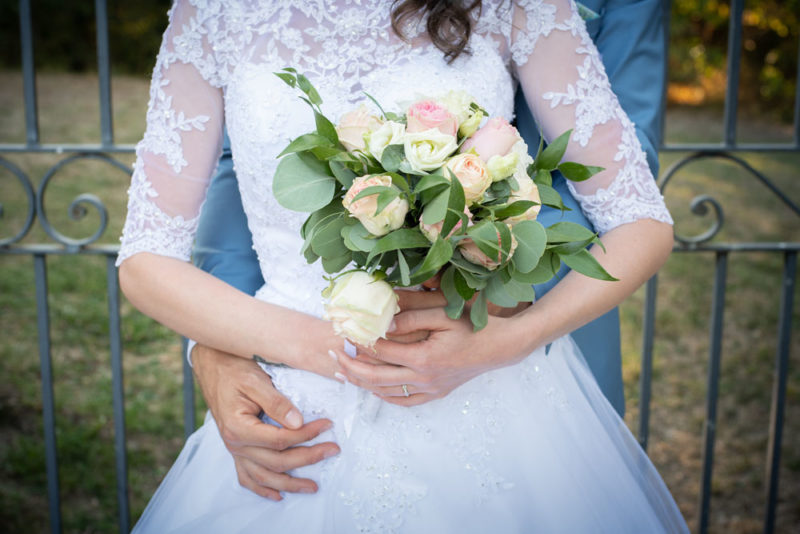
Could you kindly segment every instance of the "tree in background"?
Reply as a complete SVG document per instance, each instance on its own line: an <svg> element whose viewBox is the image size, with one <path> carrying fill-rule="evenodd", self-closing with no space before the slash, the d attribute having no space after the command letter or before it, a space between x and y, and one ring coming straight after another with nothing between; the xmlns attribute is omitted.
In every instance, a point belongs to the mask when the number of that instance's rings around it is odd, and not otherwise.
<svg viewBox="0 0 800 534"><path fill-rule="evenodd" d="M800 0L745 0L740 97L742 108L752 113L778 113L781 119L788 122L792 120L800 29ZM728 20L730 9L730 0L672 0L670 51L670 98L673 103L696 105L719 105L723 100L725 91ZM38 68L82 72L95 70L95 18L93 1L37 0L33 5L36 60ZM171 4L171 0L109 0L108 7L113 72L148 76L167 21L164 14ZM18 69L20 65L19 22L18 1L0 2L0 68Z"/></svg>

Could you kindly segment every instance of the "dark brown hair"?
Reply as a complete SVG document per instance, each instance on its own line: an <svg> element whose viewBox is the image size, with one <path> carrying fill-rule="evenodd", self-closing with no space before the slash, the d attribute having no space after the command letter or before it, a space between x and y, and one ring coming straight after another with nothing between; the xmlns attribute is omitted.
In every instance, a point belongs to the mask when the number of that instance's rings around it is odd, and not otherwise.
<svg viewBox="0 0 800 534"><path fill-rule="evenodd" d="M391 22L394 32L401 38L406 39L402 29L405 23L416 18L422 18L427 12L426 31L433 44L444 53L444 57L450 63L463 53L469 53L468 44L472 29L472 11L477 8L480 14L481 0L416 0L395 0L391 14Z"/></svg>

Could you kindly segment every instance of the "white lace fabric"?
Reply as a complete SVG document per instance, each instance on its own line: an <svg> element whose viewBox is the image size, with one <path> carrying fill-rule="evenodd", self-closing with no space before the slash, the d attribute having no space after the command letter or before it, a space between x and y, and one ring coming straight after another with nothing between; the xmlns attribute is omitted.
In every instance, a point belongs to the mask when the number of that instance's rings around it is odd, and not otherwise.
<svg viewBox="0 0 800 534"><path fill-rule="evenodd" d="M514 86L518 80L547 141L571 128L573 132L566 158L607 169L583 183L568 183L586 215L600 232L643 218L671 222L634 130L611 89L599 56L571 0L485 1L470 43L470 52L449 65L429 41L422 22L406 26L406 41L393 34L390 23L391 0L254 1L178 0L170 12L170 19L153 73L144 139L139 143L118 264L142 250L188 261L207 186L219 156L224 123L228 127L244 206L265 277L302 278L312 273L296 251L293 237L305 216L282 209L271 196L271 179L277 164L276 156L289 139L313 129L312 114L291 90L272 73L291 65L311 78L325 100L322 108L333 121L364 99L367 91L390 110L421 95L435 96L457 87L473 94L490 113L512 119Z"/></svg>

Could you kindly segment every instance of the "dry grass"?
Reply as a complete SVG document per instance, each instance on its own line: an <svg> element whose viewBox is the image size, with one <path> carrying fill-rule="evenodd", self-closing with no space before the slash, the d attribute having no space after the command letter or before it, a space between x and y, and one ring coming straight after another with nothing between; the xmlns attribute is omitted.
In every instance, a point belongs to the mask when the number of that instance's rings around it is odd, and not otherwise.
<svg viewBox="0 0 800 534"><path fill-rule="evenodd" d="M66 532L112 532L116 520L104 264L101 257L51 257L48 262L63 512ZM711 532L759 532L763 514L764 471L780 286L781 259L771 254L732 254L728 278L716 453L711 510ZM706 254L674 254L660 276L650 446L649 451L691 525L696 520L699 486L713 258ZM0 319L5 337L0 346L0 372L6 379L0 385L0 521L6 532L39 532L47 529L46 502L33 280L30 257L0 256ZM181 358L175 336L123 304L123 323L130 486L134 518L141 510L178 451L182 442ZM718 241L798 240L798 220L757 183L727 163L695 163L671 183L666 193L681 233L694 233L708 225L685 208L698 192L712 193L725 206L727 221ZM97 228L96 214L77 222L66 217L66 207L75 195L89 191L98 194L108 207L111 221L101 243L115 242L121 228L128 177L103 162L81 162L67 167L54 177L48 193L48 214L57 229L74 236L85 236ZM96 78L44 73L37 78L43 142L97 143L99 136ZM796 335L800 306L796 297L778 513L778 532L800 531L800 336ZM139 78L114 78L114 120L118 143L134 143L142 133L148 84ZM622 308L625 377L628 401L628 424L636 428L643 291L637 292ZM721 131L719 114L711 111L674 109L669 112L667 133L673 141L718 141ZM21 142L25 136L20 75L0 72L0 142ZM795 202L800 202L799 155L746 155L748 161L774 179ZM15 233L25 214L24 199L16 182L3 172L0 189L5 215L0 221L0 238ZM4 155L25 171L35 184L63 155ZM782 140L791 135L785 128L750 120L740 127L743 140ZM37 225L24 242L32 243L50 241ZM661 164L667 167L676 156L664 155ZM118 160L130 165L130 155L119 155Z"/></svg>

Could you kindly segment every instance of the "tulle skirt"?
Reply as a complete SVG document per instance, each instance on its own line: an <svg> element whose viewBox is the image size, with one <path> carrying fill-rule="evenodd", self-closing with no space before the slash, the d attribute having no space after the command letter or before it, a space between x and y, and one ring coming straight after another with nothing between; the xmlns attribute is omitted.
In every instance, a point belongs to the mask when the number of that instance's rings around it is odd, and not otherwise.
<svg viewBox="0 0 800 534"><path fill-rule="evenodd" d="M661 533L689 532L684 521L662 479L618 415L603 396L576 346L568 336L532 353L519 364L489 372L461 386L445 398L409 409L385 403L350 384L343 385L305 372L283 368L268 368L276 386L303 410L306 420L329 417L335 424L314 442L334 440L342 447L340 455L297 470L293 474L317 480L320 490L315 494L287 494L281 503L264 499L239 486L231 454L226 449L213 419L208 415L204 425L192 435L135 527L134 533L488 533Z"/></svg>

